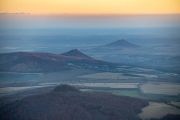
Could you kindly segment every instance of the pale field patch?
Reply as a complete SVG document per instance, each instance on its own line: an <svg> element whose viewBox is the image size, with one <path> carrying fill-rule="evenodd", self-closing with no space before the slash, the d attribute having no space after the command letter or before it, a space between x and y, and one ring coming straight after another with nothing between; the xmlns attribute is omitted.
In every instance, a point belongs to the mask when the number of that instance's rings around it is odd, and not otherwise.
<svg viewBox="0 0 180 120"><path fill-rule="evenodd" d="M172 101L171 104L176 106L179 107L180 107L180 102L178 102Z"/></svg>
<svg viewBox="0 0 180 120"><path fill-rule="evenodd" d="M148 106L142 109L142 111L139 115L139 117L143 120L149 120L153 118L155 119L159 119L164 117L169 114L178 115L180 115L180 109L177 108L166 104L164 103L162 103L150 102Z"/></svg>
<svg viewBox="0 0 180 120"><path fill-rule="evenodd" d="M101 72L103 73L98 73L85 75L79 76L79 78L94 79L106 79L117 80L132 79L138 78L140 77L128 76L121 74L123 73L119 73L105 72Z"/></svg>
<svg viewBox="0 0 180 120"><path fill-rule="evenodd" d="M139 83L79 83L77 84L72 84L74 85L86 87L92 87L107 88L116 88L119 89L117 88L122 89L124 88L124 89L128 88L126 89L130 88L131 89L138 88Z"/></svg>
<svg viewBox="0 0 180 120"><path fill-rule="evenodd" d="M156 94L169 95L173 95L175 96L180 94L180 84L168 83L146 83L142 85L141 84L140 89L141 91L146 94Z"/></svg>

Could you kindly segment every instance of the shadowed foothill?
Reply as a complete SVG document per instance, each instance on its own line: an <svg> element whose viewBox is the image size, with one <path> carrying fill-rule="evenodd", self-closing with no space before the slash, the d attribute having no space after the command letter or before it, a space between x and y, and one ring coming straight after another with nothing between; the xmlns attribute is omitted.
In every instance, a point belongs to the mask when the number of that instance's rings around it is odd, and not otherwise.
<svg viewBox="0 0 180 120"><path fill-rule="evenodd" d="M0 119L3 120L139 120L138 116L137 114L141 112L141 109L147 105L149 104L146 100L142 100L134 98L122 96L116 96L111 94L90 92L92 93L84 92L80 92L77 88L67 85L59 85L61 86L57 86L54 90L50 92L45 94L29 96L22 99L23 100L16 101L1 108L0 111Z"/></svg>

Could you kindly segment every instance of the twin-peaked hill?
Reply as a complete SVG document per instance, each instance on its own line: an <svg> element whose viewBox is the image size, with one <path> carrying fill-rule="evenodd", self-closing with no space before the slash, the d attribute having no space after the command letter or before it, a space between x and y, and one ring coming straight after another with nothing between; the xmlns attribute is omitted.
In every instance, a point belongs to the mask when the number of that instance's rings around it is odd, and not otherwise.
<svg viewBox="0 0 180 120"><path fill-rule="evenodd" d="M114 64L98 60L92 58L88 56L76 49L75 49L68 52L61 54L44 53L30 52L20 52L8 53L0 54L0 71L3 72L53 72L65 70L78 69L85 69L106 70L111 68L115 65Z"/></svg>

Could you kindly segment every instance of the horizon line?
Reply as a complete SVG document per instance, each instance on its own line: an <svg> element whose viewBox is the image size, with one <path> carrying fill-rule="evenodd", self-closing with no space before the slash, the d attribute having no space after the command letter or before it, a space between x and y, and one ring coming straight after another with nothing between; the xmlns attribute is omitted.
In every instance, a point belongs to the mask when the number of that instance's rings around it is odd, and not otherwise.
<svg viewBox="0 0 180 120"><path fill-rule="evenodd" d="M159 16L174 15L180 15L180 13L143 13L133 14L127 13L129 14L125 14L119 13L121 14L106 13L104 13L100 14L102 13L96 14L92 13L92 14L90 13L86 14L82 14L66 13L34 13L18 12L13 12L15 13L11 12L13 13L9 12L0 12L0 15L24 15L39 16L103 16L101 17L106 16Z"/></svg>

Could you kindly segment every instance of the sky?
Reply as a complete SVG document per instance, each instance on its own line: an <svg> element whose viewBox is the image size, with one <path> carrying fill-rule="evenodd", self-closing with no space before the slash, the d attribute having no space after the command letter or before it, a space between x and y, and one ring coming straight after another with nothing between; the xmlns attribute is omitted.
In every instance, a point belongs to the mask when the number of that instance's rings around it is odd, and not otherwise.
<svg viewBox="0 0 180 120"><path fill-rule="evenodd" d="M180 12L180 0L0 0L0 12L3 13L21 13L42 14L91 14L120 14L179 14Z"/></svg>

